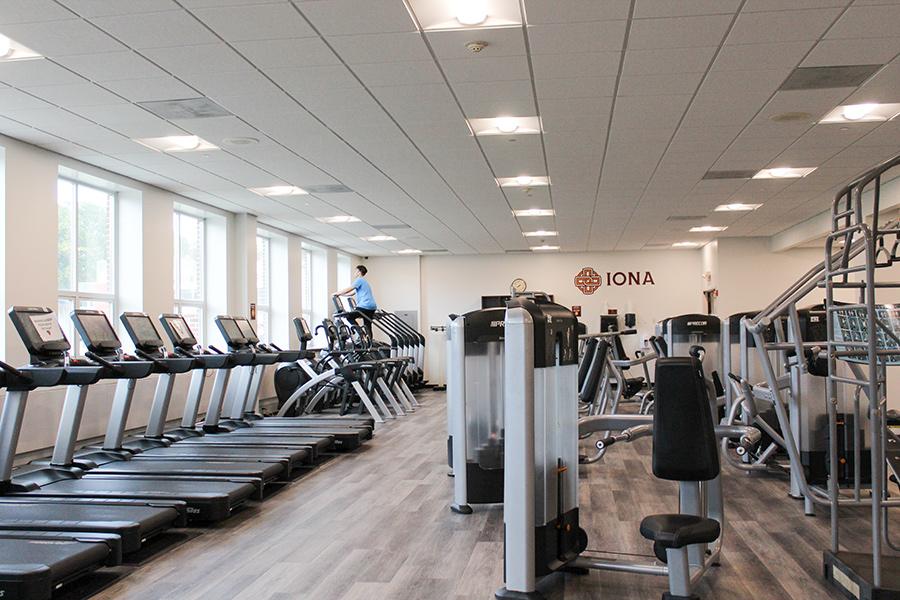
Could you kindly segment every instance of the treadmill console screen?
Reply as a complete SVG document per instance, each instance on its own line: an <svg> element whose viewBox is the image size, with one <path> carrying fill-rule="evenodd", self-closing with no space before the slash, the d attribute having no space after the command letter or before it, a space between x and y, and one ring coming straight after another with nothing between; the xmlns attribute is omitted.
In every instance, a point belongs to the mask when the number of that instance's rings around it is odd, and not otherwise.
<svg viewBox="0 0 900 600"><path fill-rule="evenodd" d="M122 320L132 339L136 346L147 348L159 348L165 345L149 316L142 314L132 314L126 313L122 315Z"/></svg>
<svg viewBox="0 0 900 600"><path fill-rule="evenodd" d="M173 345L184 347L192 347L196 345L197 341L192 332L190 327L182 316L178 315L167 315L162 317L163 322L167 329L167 332L172 339Z"/></svg>
<svg viewBox="0 0 900 600"><path fill-rule="evenodd" d="M77 310L73 315L73 320L86 345L92 350L102 349L105 350L120 348L121 344L115 331L109 322L105 314L101 313L84 313Z"/></svg>
<svg viewBox="0 0 900 600"><path fill-rule="evenodd" d="M60 327L55 313L52 309L44 307L14 306L9 311L9 316L17 332L31 357L33 364L44 360L60 358L63 354L72 348Z"/></svg>
<svg viewBox="0 0 900 600"><path fill-rule="evenodd" d="M241 344L247 341L235 320L229 316L218 319L218 321L221 331L227 343Z"/></svg>
<svg viewBox="0 0 900 600"><path fill-rule="evenodd" d="M250 343L253 344L260 342L250 322L245 318L241 317L235 319L242 336Z"/></svg>

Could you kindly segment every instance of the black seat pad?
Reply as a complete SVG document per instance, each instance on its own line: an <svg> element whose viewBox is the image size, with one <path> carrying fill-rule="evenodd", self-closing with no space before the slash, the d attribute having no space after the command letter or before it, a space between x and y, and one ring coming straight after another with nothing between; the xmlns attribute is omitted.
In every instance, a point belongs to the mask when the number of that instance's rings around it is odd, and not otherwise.
<svg viewBox="0 0 900 600"><path fill-rule="evenodd" d="M710 543L716 540L720 534L720 525L718 521L693 515L681 514L659 514L649 516L643 519L640 526L642 536L666 548L679 548L689 545L703 543Z"/></svg>

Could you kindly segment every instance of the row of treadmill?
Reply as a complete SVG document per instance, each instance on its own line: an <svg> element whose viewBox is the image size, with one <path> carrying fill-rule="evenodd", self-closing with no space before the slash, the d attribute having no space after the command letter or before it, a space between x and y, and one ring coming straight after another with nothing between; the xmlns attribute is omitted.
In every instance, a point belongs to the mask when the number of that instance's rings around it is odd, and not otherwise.
<svg viewBox="0 0 900 600"><path fill-rule="evenodd" d="M104 312L79 309L72 312L72 321L86 349L82 358L70 355L71 346L50 308L15 306L8 314L28 353L29 364L18 368L0 362L0 384L6 391L0 419L0 599L49 599L55 590L103 567L120 565L169 528L219 522L249 503L257 501L335 453L353 451L372 437L376 421L369 415L347 411L306 413L290 417L262 417L257 410L257 397L266 366L303 364L314 370L322 354L304 348L311 335L305 323L297 324L303 350L285 350L259 342L250 322L242 317L221 316L215 319L228 350L200 346L187 321L179 314L162 314L158 321L173 350L169 351L153 319L144 313L122 313L120 322L134 344L134 353L126 354L114 327ZM65 385L66 394L52 457L14 467L17 445L31 391ZM91 385L110 379L116 384L106 435L99 444L78 448L79 431ZM125 433L137 381L153 374L158 375L147 427L139 436ZM408 361L359 361L336 369L309 392L349 384L354 364L391 368ZM177 376L190 377L183 418L177 428L166 425ZM199 421L203 399L209 402L203 422Z"/></svg>

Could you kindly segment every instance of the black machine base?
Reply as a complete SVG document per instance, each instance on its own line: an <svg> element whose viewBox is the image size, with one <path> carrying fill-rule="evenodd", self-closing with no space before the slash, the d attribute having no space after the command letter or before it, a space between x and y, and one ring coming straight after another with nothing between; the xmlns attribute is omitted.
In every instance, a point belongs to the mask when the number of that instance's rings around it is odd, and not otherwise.
<svg viewBox="0 0 900 600"><path fill-rule="evenodd" d="M661 600L700 600L699 596L693 594L688 596L674 595L668 592L664 592L661 597Z"/></svg>
<svg viewBox="0 0 900 600"><path fill-rule="evenodd" d="M473 509L468 505L464 504L462 505L452 504L450 507L451 511L458 514L463 514L467 515L473 513Z"/></svg>
<svg viewBox="0 0 900 600"><path fill-rule="evenodd" d="M544 595L537 591L529 592L514 591L508 590L505 586L495 592L495 598L499 600L543 600L545 599Z"/></svg>
<svg viewBox="0 0 900 600"><path fill-rule="evenodd" d="M872 583L873 578L872 555L870 554L840 551L836 553L825 551L823 557L825 578L841 591L846 598L854 600L900 600L900 557L882 556L882 581L880 586L876 588Z"/></svg>

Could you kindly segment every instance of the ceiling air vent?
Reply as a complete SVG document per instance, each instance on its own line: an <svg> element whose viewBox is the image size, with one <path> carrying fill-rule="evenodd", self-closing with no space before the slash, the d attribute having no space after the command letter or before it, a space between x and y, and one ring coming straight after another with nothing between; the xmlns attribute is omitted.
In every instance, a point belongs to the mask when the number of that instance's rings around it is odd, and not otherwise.
<svg viewBox="0 0 900 600"><path fill-rule="evenodd" d="M856 87L861 84L879 69L883 65L849 65L845 66L803 67L794 70L783 83L779 89L783 91L825 89L829 88Z"/></svg>
<svg viewBox="0 0 900 600"><path fill-rule="evenodd" d="M382 225L372 225L373 228L381 230L394 230L413 229L409 226L404 224L386 224Z"/></svg>
<svg viewBox="0 0 900 600"><path fill-rule="evenodd" d="M534 252L529 249L512 249L510 250L505 250L505 253L510 254L531 254Z"/></svg>
<svg viewBox="0 0 900 600"><path fill-rule="evenodd" d="M330 184L326 185L303 186L303 189L312 194L324 194L347 193L353 192L350 188L344 185L338 184Z"/></svg>
<svg viewBox="0 0 900 600"><path fill-rule="evenodd" d="M740 179L751 179L757 172L757 170L710 170L705 173L702 179L705 180Z"/></svg>
<svg viewBox="0 0 900 600"><path fill-rule="evenodd" d="M667 221L696 221L705 219L707 217L704 215L675 215L667 217Z"/></svg>
<svg viewBox="0 0 900 600"><path fill-rule="evenodd" d="M229 111L207 98L191 98L184 99L140 102L136 104L165 119L185 119L219 117L233 115Z"/></svg>
<svg viewBox="0 0 900 600"><path fill-rule="evenodd" d="M439 249L423 249L422 251L423 253L432 254L439 254L446 253L450 252L446 249L442 249L438 248Z"/></svg>

